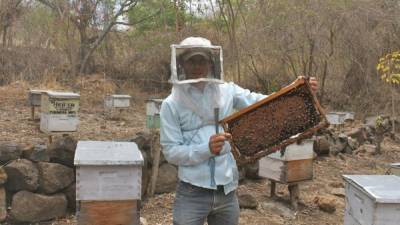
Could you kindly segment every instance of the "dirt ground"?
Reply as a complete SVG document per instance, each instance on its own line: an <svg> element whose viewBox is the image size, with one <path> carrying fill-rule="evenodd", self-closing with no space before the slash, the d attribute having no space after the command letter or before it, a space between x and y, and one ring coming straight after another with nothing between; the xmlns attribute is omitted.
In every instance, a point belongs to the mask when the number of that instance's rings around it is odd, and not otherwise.
<svg viewBox="0 0 400 225"><path fill-rule="evenodd" d="M239 195L248 194L255 196L258 202L258 206L256 210L241 209L240 220L241 225L257 224L280 225L324 225L343 224L343 219L345 204L344 198L333 195L332 190L336 187L343 187L342 174L384 174L388 169L388 164L395 162L400 162L400 143L396 143L390 139L386 138L383 143L382 155L361 154L357 155L341 154L337 157L333 156L319 157L314 160L314 180L300 183L300 205L297 212L291 210L288 201L287 185L277 185L278 198L273 200L269 196L270 183L265 179L255 180L246 180L241 183L237 191ZM104 120L103 96L116 90L116 87L103 81L98 77L92 77L84 81L84 86L80 90L81 98L80 121L79 132L73 135L80 140L122 140L132 137L135 133L145 129L145 100L150 95L141 93L135 88L125 87L126 93L133 96L131 108L118 115L119 119ZM28 83L19 82L6 86L0 87L0 141L12 141L23 145L44 143L48 143L48 136L39 131L39 121L30 119L30 108L27 104L27 91L30 87ZM151 225L172 224L172 212L174 193L155 196L142 202L141 216ZM336 211L332 213L327 213L320 210L315 202L315 197L328 196L336 200ZM76 224L76 218L72 215L46 224L63 225ZM56 85L46 87L59 90L64 88ZM31 88L44 88L35 86Z"/></svg>

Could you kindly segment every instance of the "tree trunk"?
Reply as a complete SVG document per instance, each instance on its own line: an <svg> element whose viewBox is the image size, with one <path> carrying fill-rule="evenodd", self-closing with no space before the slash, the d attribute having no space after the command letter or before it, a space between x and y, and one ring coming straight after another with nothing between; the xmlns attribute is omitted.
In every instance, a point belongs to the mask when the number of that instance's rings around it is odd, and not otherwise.
<svg viewBox="0 0 400 225"><path fill-rule="evenodd" d="M7 41L7 26L3 27L3 32L2 43L3 47L6 47Z"/></svg>

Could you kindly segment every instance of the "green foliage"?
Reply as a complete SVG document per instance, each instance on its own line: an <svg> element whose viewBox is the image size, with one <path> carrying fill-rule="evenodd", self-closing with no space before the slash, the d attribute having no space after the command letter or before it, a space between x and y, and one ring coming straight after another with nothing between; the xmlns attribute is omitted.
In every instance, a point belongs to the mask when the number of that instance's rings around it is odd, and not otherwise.
<svg viewBox="0 0 400 225"><path fill-rule="evenodd" d="M172 29L175 25L175 11L174 4L169 0L147 0L140 3L132 10L128 13L128 17L129 23L136 24L134 27L139 33L150 30L159 29L163 27L167 28L168 30ZM157 14L153 18L143 21L140 20L154 14Z"/></svg>
<svg viewBox="0 0 400 225"><path fill-rule="evenodd" d="M386 55L386 56L379 59L379 64L378 62L377 69L378 73L383 81L384 81L391 84L400 84L400 51L398 51L391 53Z"/></svg>

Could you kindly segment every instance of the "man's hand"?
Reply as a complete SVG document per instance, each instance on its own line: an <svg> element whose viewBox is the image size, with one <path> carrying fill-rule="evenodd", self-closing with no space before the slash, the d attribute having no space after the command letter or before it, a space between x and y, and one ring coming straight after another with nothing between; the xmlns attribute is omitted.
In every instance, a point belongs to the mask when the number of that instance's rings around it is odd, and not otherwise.
<svg viewBox="0 0 400 225"><path fill-rule="evenodd" d="M314 77L310 77L309 83L311 87L311 91L312 90L315 95L318 89L318 80Z"/></svg>
<svg viewBox="0 0 400 225"><path fill-rule="evenodd" d="M310 77L309 82L312 91L315 95L318 89L318 80L314 77ZM299 76L299 78L306 78L303 76Z"/></svg>
<svg viewBox="0 0 400 225"><path fill-rule="evenodd" d="M212 135L209 140L209 148L211 153L215 155L219 155L224 145L225 141L231 139L231 134L229 133L221 133L213 135Z"/></svg>

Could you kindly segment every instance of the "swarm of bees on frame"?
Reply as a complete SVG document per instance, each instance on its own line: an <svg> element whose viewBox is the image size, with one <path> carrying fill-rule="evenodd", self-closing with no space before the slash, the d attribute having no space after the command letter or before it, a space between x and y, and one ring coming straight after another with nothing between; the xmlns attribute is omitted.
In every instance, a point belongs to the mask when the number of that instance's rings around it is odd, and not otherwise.
<svg viewBox="0 0 400 225"><path fill-rule="evenodd" d="M321 117L314 104L312 95L306 85L307 84L303 84L276 98L247 113L242 115L228 123L229 130L232 135L232 141L241 154L247 156L251 156L270 147L277 145L295 135L303 132L317 125L321 122Z"/></svg>

